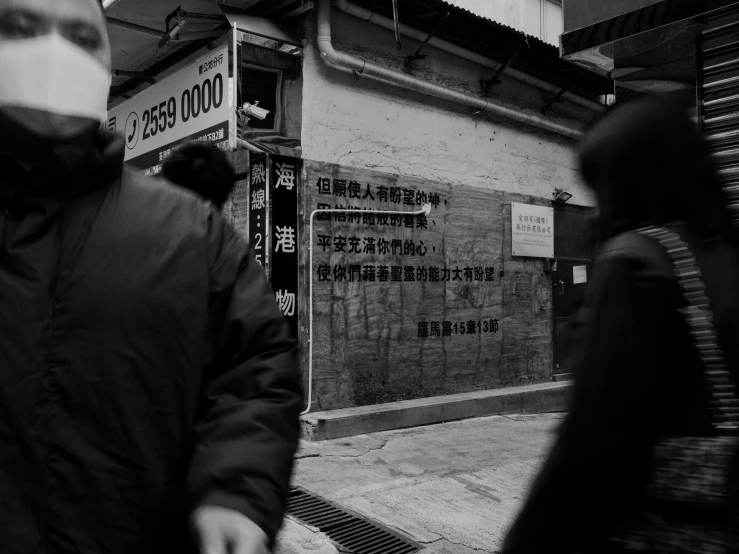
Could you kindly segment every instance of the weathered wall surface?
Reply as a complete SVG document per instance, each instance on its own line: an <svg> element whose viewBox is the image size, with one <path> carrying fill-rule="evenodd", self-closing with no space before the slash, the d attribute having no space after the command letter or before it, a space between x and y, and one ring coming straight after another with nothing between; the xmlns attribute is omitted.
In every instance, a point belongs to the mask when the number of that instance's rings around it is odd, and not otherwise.
<svg viewBox="0 0 739 554"><path fill-rule="evenodd" d="M230 196L224 204L222 212L227 222L245 239L249 241L248 230L249 198L249 181L248 177L249 167L249 160L248 151L244 150L237 150L232 153L231 158L231 162L238 177L242 177L235 183Z"/></svg>
<svg viewBox="0 0 739 554"><path fill-rule="evenodd" d="M462 185L455 185L306 160L304 167L301 291L307 291L309 275L314 284L314 409L331 409L543 381L551 379L552 304L550 280L540 260L511 257L511 201L546 204L539 199ZM424 201L435 205L427 218L373 214L367 211L346 215L331 214L327 219L316 220L312 238L314 265L309 271L308 219L314 208L343 206L361 210L417 210ZM302 294L301 305L303 368L307 367L308 294Z"/></svg>
<svg viewBox="0 0 739 554"><path fill-rule="evenodd" d="M302 144L305 158L359 168L368 168L388 173L551 199L554 188L562 188L573 194L572 204L594 206L594 197L583 185L577 173L572 140L485 114L471 115L468 108L337 71L323 64L317 51L314 18L309 16L306 20L306 40L304 71ZM404 36L402 52L397 51L392 33L334 10L333 15L334 44L337 49L390 67L402 68L404 58L416 50L418 43ZM489 79L492 71L428 46L424 51L428 58L414 62L413 75L479 95L481 79ZM502 82L489 95L514 107L521 106L536 115L551 95L503 75ZM581 124L593 117L593 113L576 104L556 104L550 111L555 120Z"/></svg>

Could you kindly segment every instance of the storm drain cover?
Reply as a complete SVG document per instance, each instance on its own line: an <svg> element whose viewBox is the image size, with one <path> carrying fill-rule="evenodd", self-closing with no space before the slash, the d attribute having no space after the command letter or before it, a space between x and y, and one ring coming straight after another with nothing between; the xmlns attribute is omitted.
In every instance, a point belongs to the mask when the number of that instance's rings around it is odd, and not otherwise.
<svg viewBox="0 0 739 554"><path fill-rule="evenodd" d="M292 488L289 494L287 505L287 513L293 517L307 524L317 528L346 550L359 554L408 554L416 552L421 549L419 545L388 529L339 507L328 501L299 488Z"/></svg>

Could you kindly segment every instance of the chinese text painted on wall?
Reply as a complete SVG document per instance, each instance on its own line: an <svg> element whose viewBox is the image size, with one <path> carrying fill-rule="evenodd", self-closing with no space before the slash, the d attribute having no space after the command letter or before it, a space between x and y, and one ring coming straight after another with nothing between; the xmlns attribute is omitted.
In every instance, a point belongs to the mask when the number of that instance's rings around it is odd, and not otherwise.
<svg viewBox="0 0 739 554"><path fill-rule="evenodd" d="M495 267L489 264L475 264L472 259L463 264L446 265L441 245L436 243L440 226L436 223L440 207L447 205L440 193L419 188L387 185L378 185L354 179L321 176L314 180L316 207L320 210L334 210L316 213L317 226L312 239L317 261L312 278L318 283L347 283L380 284L409 286L421 283L436 284L442 288L448 283L470 284L484 286L493 284L496 278ZM438 335L445 337L465 334L468 327L460 328L460 322L450 322L452 332ZM419 331L413 338L435 337L432 331L425 333ZM431 206L430 214L417 213L426 203ZM486 318L484 326L493 328ZM418 329L422 329L427 322L421 322ZM495 319L495 331L499 322Z"/></svg>

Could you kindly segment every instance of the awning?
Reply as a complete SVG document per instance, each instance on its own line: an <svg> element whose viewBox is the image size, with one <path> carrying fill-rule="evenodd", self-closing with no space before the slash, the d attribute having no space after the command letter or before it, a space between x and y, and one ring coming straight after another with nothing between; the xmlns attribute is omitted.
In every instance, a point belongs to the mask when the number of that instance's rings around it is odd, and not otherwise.
<svg viewBox="0 0 739 554"><path fill-rule="evenodd" d="M220 6L223 12L231 24L239 30L253 34L262 37L277 40L295 46L302 47L303 45L301 40L294 28L288 23L269 18L251 15L238 11L232 9L225 6Z"/></svg>

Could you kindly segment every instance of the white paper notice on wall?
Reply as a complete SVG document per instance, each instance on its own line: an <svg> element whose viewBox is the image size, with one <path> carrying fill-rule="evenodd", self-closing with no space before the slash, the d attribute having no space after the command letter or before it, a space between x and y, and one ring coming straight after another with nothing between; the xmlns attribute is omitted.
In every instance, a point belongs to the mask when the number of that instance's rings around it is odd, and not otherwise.
<svg viewBox="0 0 739 554"><path fill-rule="evenodd" d="M587 273L585 264L578 266L573 266L573 284L587 283Z"/></svg>
<svg viewBox="0 0 739 554"><path fill-rule="evenodd" d="M549 207L517 203L513 203L511 212L512 218L512 255L529 257L554 258L554 209Z"/></svg>

